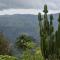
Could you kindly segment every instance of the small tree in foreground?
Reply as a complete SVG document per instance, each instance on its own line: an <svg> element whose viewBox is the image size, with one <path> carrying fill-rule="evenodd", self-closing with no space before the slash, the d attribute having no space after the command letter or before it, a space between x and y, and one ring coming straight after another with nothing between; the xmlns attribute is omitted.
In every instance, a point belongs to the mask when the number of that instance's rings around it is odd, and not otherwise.
<svg viewBox="0 0 60 60"><path fill-rule="evenodd" d="M6 38L2 32L0 32L0 55L3 54L1 55L10 54L10 48L9 43Z"/></svg>
<svg viewBox="0 0 60 60"><path fill-rule="evenodd" d="M36 40L31 37L27 35L23 34L17 38L16 45L18 49L24 49L22 50L31 49L35 46L34 45L33 40Z"/></svg>
<svg viewBox="0 0 60 60"><path fill-rule="evenodd" d="M23 52L20 58L22 60L43 60L44 59L41 53L40 47L36 47L38 46L32 41L36 40L34 39L30 36L24 34L20 36L19 36L17 40L16 44L18 48L23 50Z"/></svg>

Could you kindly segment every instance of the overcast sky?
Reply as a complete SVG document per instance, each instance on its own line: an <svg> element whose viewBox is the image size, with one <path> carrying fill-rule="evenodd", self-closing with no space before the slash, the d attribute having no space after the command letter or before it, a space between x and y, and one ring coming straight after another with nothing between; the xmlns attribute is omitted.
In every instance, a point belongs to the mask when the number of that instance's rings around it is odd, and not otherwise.
<svg viewBox="0 0 60 60"><path fill-rule="evenodd" d="M42 9L45 3L48 5L49 9L54 9L52 10L60 9L59 6L60 8L60 0L46 0L46 3L45 0L0 0L0 9L11 8L26 8L24 9L29 8L38 9Z"/></svg>
<svg viewBox="0 0 60 60"><path fill-rule="evenodd" d="M48 5L48 9L51 10L60 10L60 0L45 0L47 1L43 0L0 0L0 10L11 9L38 9L42 10L45 3Z"/></svg>

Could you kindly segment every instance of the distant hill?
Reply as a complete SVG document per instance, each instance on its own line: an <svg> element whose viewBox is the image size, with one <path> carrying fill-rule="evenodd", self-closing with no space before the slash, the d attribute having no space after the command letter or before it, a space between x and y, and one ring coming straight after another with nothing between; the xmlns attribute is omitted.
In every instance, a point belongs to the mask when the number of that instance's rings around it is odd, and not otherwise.
<svg viewBox="0 0 60 60"><path fill-rule="evenodd" d="M39 16L35 15L23 14L25 15L21 14L23 15L17 14L15 15L4 15L0 16L0 31L5 32L3 33L7 36L5 37L8 37L11 42L15 42L16 38L17 37L22 33L26 33L33 37L38 41L39 39L39 28L38 21L38 17ZM56 30L57 27L57 20L58 14L54 14L53 17L54 15L54 24ZM49 16L48 17L49 19Z"/></svg>
<svg viewBox="0 0 60 60"><path fill-rule="evenodd" d="M5 35L9 38L11 42L13 41L14 42L15 41L17 36L18 36L22 33L26 33L38 40L39 36L38 29L38 17L34 15L21 15L17 14L15 15L6 15L0 16L0 31L4 32Z"/></svg>
<svg viewBox="0 0 60 60"><path fill-rule="evenodd" d="M7 38L8 38L11 43L13 47L12 49L12 53L17 56L19 55L20 57L19 52L21 52L15 49L17 48L14 48L14 43L16 39L20 34L25 33L26 33L36 39L35 43L36 42L39 42L39 27L38 16L36 15L24 15L26 14L22 15L17 14L15 15L4 15L0 16L0 31L4 33ZM57 22L58 14L54 14L53 17L54 15L54 23L55 31L57 29L57 25L58 23ZM49 15L48 18L49 20ZM42 15L42 17L43 17L43 16Z"/></svg>

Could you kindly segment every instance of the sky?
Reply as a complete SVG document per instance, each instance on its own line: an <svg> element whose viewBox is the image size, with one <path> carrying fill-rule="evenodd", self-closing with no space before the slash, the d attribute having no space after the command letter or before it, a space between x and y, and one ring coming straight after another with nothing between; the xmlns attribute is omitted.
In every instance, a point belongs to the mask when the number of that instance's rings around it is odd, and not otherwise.
<svg viewBox="0 0 60 60"><path fill-rule="evenodd" d="M13 11L13 14L14 12L17 13L18 9L20 12L19 13L21 12L22 9L24 9L24 11L22 13L24 12L24 13L29 13L25 11L30 11L29 14L31 13L31 14L34 14L34 12L33 11L35 11L35 13L37 14L37 12L42 11L43 10L44 4L47 4L48 5L48 10L50 10L50 12L54 12L54 11L60 11L60 0L0 0L0 15L2 13L2 16L4 11L4 14L7 14L6 11L10 11L10 12L7 12L10 13L11 12L12 13L11 11ZM33 12L33 13L32 12Z"/></svg>

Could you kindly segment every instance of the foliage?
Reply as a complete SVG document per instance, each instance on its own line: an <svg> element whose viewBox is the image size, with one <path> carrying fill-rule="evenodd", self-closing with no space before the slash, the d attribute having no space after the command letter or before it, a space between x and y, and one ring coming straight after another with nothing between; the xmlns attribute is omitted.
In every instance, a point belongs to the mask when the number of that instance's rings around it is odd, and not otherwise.
<svg viewBox="0 0 60 60"><path fill-rule="evenodd" d="M17 38L16 45L17 47L23 49L24 50L33 48L34 46L33 40L36 40L31 37L27 35L23 35L25 34L22 35Z"/></svg>
<svg viewBox="0 0 60 60"><path fill-rule="evenodd" d="M2 32L0 32L0 54L4 54L2 55L7 54L11 53L10 52L9 43L6 38Z"/></svg>
<svg viewBox="0 0 60 60"><path fill-rule="evenodd" d="M42 55L40 47L37 48L37 45L32 41L36 40L34 39L30 36L24 34L20 36L19 36L17 40L16 44L18 48L24 49L23 53L20 59L23 60L44 60Z"/></svg>
<svg viewBox="0 0 60 60"><path fill-rule="evenodd" d="M44 8L43 12L45 13L48 13L47 5L45 3Z"/></svg>
<svg viewBox="0 0 60 60"><path fill-rule="evenodd" d="M43 9L44 14L44 18L42 19L41 13L38 14L39 25L40 29L40 39L41 43L39 44L41 44L41 48L42 54L45 59L46 60L46 59L51 60L60 60L59 56L60 58L60 15L59 13L58 22L58 28L56 32L54 31L53 20L53 15L51 13L49 21L48 19L48 14L47 16L48 10L47 5L44 5L44 11Z"/></svg>
<svg viewBox="0 0 60 60"><path fill-rule="evenodd" d="M48 45L49 41L48 42L49 32L49 23L47 15L48 11L47 9L47 5L44 6L44 11L45 15L44 13L44 19L42 20L39 19L39 14L38 17L40 29L40 33L41 43L41 47L42 53L44 57L44 58L48 58L48 47L49 49ZM40 18L42 18L41 15ZM42 23L42 21L43 21L43 22Z"/></svg>
<svg viewBox="0 0 60 60"><path fill-rule="evenodd" d="M22 60L44 60L44 59L41 52L41 51L39 47L37 48L33 51L29 51L31 50L24 51L23 55L22 56Z"/></svg>
<svg viewBox="0 0 60 60"><path fill-rule="evenodd" d="M4 55L0 55L0 60L17 60L17 58L12 56Z"/></svg>
<svg viewBox="0 0 60 60"><path fill-rule="evenodd" d="M49 17L51 18L48 20L48 14L47 16L48 10L46 3L44 6L44 11L43 9L44 14L43 19L41 13L38 14L38 18L40 30L40 40L41 44L40 42L40 47L37 47L37 46L34 42L35 39L30 36L29 36L25 34L23 34L17 38L16 44L17 48L24 50L22 56L21 55L21 60L60 60L60 14L59 12L58 23L58 29L56 31L54 30L53 21L54 18L52 14L51 13ZM0 54L3 54L1 55L0 56L0 60L17 60L16 57L14 57L6 55L4 54L9 54L9 44L7 40L3 34L1 32L0 34Z"/></svg>
<svg viewBox="0 0 60 60"><path fill-rule="evenodd" d="M56 54L58 59L60 59L60 14L59 12L58 23L58 29L55 33L56 41Z"/></svg>

